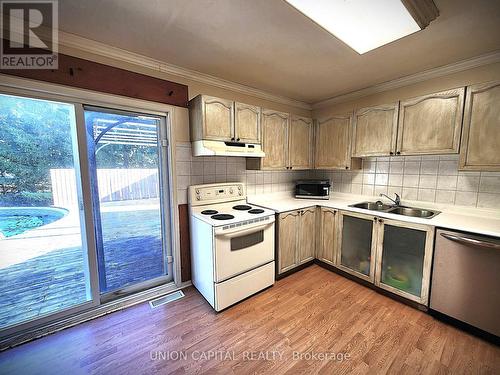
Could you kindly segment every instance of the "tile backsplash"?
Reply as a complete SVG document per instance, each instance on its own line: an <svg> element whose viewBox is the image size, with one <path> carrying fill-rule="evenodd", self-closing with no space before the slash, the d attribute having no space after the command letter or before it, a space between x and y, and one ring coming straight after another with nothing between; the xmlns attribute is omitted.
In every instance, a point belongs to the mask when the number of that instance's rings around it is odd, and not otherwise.
<svg viewBox="0 0 500 375"><path fill-rule="evenodd" d="M381 193L390 194L398 193L402 199L485 208L500 208L500 172L466 172L458 171L459 155L455 154L446 155L375 157L363 159L362 170L350 171L315 171L314 178L329 178L332 182L332 191L373 196L377 196Z"/></svg>
<svg viewBox="0 0 500 375"><path fill-rule="evenodd" d="M246 170L246 161L244 157L192 157L191 148L191 143L177 143L176 148L176 160L177 196L179 204L187 203L187 187L191 185L221 182L243 182L247 185L247 194L255 194L285 191L293 191L295 184L295 180L303 178L313 178L315 171L260 171Z"/></svg>
<svg viewBox="0 0 500 375"><path fill-rule="evenodd" d="M411 200L487 208L500 208L500 172L458 172L458 155L374 157L363 159L362 170L350 171L324 171L320 170L300 171L253 171L245 169L246 162L244 157L191 157L191 143L176 143L176 167L178 204L187 203L187 186L196 184L237 181L246 183L248 194L254 194L293 190L295 180L303 178L329 178L332 183L332 192L340 192L371 196L377 196L381 193L389 194L397 193L405 200Z"/></svg>

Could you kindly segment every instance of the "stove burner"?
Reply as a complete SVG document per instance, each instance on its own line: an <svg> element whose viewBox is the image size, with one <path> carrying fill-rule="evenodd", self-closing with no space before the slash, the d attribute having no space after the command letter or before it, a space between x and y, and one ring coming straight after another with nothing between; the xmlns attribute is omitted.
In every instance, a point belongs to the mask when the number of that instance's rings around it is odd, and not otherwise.
<svg viewBox="0 0 500 375"><path fill-rule="evenodd" d="M236 210L244 211L252 209L251 208L251 206L247 205L238 205L231 207Z"/></svg>
<svg viewBox="0 0 500 375"><path fill-rule="evenodd" d="M212 209L208 209L208 210L201 211L201 214L206 215L211 215L218 214L218 211Z"/></svg>
<svg viewBox="0 0 500 375"><path fill-rule="evenodd" d="M264 210L262 209L252 209L248 211L249 213L254 214L259 214L264 212Z"/></svg>
<svg viewBox="0 0 500 375"><path fill-rule="evenodd" d="M234 218L234 216L229 214L218 214L211 216L212 219L217 220L229 220Z"/></svg>

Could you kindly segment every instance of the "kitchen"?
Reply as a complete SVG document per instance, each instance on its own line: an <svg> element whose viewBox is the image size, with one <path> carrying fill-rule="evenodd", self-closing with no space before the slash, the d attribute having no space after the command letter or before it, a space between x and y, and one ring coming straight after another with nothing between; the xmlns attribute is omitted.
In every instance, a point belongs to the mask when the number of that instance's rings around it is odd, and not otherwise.
<svg viewBox="0 0 500 375"><path fill-rule="evenodd" d="M104 140L109 149L139 133L133 147L157 147L146 129L156 120L159 162L140 165L142 173L158 168L160 211L165 264L163 277L100 293L92 286L107 281L100 269L112 272L111 264L99 264L99 254L108 248L105 213L123 212L125 199L116 203L98 199L88 180L104 190L104 169L86 177L85 166L92 167L97 151L89 150L88 162L81 158L82 222L103 230L85 231L89 254L96 254L96 266L90 256L90 295L88 308L22 323L22 331L10 325L1 340L0 369L13 374L23 366L28 373L39 373L42 363L51 364L53 373L66 371L107 373L120 372L329 373L333 372L406 373L495 373L499 371L499 310L500 186L500 71L499 6L493 2L478 2L473 10L468 1L423 1L429 8L411 12L417 1L387 2L404 10L419 28L376 46L357 45L346 36L298 1L219 4L225 13L212 4L206 8L210 21L194 11L201 5L196 1L176 5L178 11L167 15L174 4L144 6L125 1L120 5L104 2L102 10L71 1L59 1L59 72L1 69L1 93L80 103L85 114L101 111L92 132L100 131L115 118L101 108L117 108L137 130L118 125L117 134L104 132L95 141ZM120 19L136 23L155 13L166 15L167 25L154 18L151 28L179 36L159 49L137 31L128 30ZM86 150L76 108L76 150ZM95 19L96 30L88 30L80 18ZM135 200L132 210L145 212L144 200ZM232 27L231 37L213 25ZM246 55L251 48L262 51L258 57ZM194 45L207 60L197 60ZM183 34L187 24L197 36ZM190 51L182 45L187 40L194 44ZM228 16L239 11L242 19ZM295 39L304 42L288 48ZM252 38L245 37L251 26ZM109 32L106 22L116 28Z"/></svg>

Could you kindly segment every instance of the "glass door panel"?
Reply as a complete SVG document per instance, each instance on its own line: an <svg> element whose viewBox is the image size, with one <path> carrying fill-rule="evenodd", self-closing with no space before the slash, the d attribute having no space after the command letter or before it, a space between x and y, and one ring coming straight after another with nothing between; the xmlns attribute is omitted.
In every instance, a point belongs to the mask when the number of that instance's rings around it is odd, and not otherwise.
<svg viewBox="0 0 500 375"><path fill-rule="evenodd" d="M122 290L149 281L170 277L165 249L168 242L164 235L162 185L162 147L160 146L162 118L141 114L92 108L85 108L85 120L88 134L90 167L93 178L94 213L96 224L96 232L100 289L102 294Z"/></svg>
<svg viewBox="0 0 500 375"><path fill-rule="evenodd" d="M0 94L0 329L27 322L52 314L76 308L92 300L88 258L88 251L86 245L76 136L75 107L71 104Z"/></svg>
<svg viewBox="0 0 500 375"><path fill-rule="evenodd" d="M366 219L342 214L342 236L340 258L340 265L358 273L360 273L366 276L370 276L371 262L373 222L371 219Z"/></svg>
<svg viewBox="0 0 500 375"><path fill-rule="evenodd" d="M384 224L382 255L381 278L381 283L411 294L415 296L420 297L422 289L422 284L427 231Z"/></svg>

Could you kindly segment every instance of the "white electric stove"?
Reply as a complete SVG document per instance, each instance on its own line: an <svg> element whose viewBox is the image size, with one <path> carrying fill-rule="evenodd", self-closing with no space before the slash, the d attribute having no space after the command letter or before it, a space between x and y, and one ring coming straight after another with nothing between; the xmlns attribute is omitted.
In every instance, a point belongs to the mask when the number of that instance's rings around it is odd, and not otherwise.
<svg viewBox="0 0 500 375"><path fill-rule="evenodd" d="M274 284L274 256L275 252L274 211L247 204L245 184L240 183L221 183L189 186L192 280L193 284L217 312Z"/></svg>

